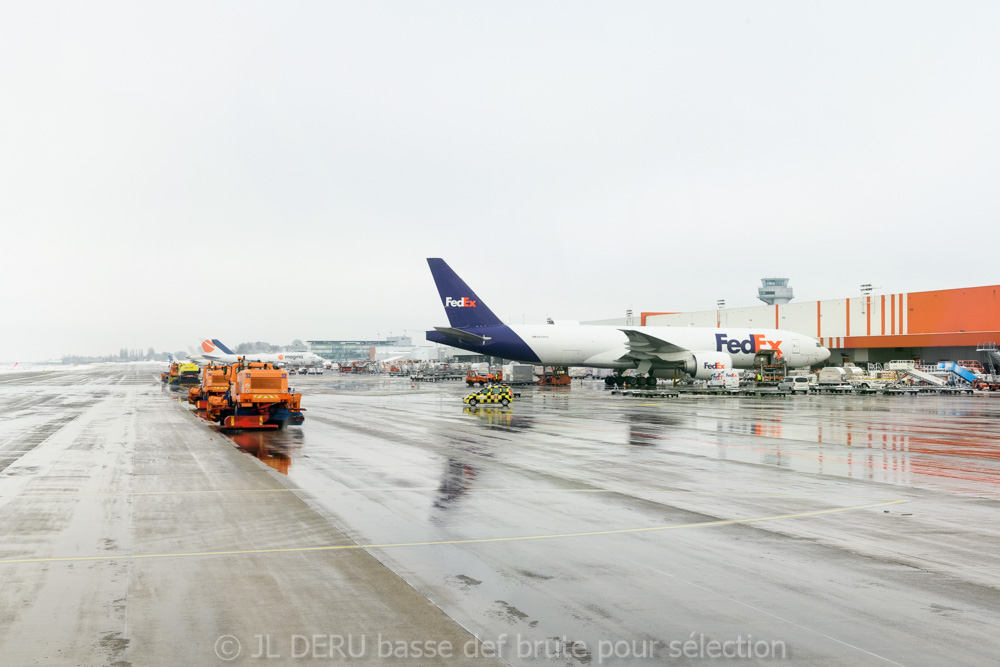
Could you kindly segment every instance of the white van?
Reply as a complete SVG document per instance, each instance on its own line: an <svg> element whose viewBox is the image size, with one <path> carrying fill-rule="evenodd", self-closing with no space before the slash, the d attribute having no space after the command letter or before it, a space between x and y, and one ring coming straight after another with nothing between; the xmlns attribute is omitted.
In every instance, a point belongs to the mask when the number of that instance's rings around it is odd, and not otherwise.
<svg viewBox="0 0 1000 667"><path fill-rule="evenodd" d="M810 376L786 376L778 383L778 389L794 393L809 393L810 383L812 379Z"/></svg>
<svg viewBox="0 0 1000 667"><path fill-rule="evenodd" d="M740 387L740 372L732 369L726 369L714 372L706 384L710 388L714 388L735 389Z"/></svg>

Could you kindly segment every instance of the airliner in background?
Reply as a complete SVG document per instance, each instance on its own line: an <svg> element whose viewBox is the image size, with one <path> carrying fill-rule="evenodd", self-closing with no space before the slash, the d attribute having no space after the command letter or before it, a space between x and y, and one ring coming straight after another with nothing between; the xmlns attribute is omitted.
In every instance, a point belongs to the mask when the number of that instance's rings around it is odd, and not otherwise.
<svg viewBox="0 0 1000 667"><path fill-rule="evenodd" d="M201 351L200 356L210 363L223 363L228 364L235 363L241 357L245 357L249 361L269 362L277 366L312 366L323 365L324 359L316 354L309 352L250 353L243 355L239 355L233 352L217 339L207 339L200 344Z"/></svg>
<svg viewBox="0 0 1000 667"><path fill-rule="evenodd" d="M200 354L192 347L188 346L188 360L200 366L208 365L214 362Z"/></svg>
<svg viewBox="0 0 1000 667"><path fill-rule="evenodd" d="M679 371L699 379L708 379L717 370L730 368L751 369L757 353L771 350L791 368L815 365L828 359L831 353L814 338L787 330L771 329L585 325L575 322L560 322L544 325L505 325L449 266L442 258L428 258L428 263L450 323L449 327L438 327L426 333L426 340L509 360L551 366L577 366L614 369L617 373L629 369L654 377L669 378Z"/></svg>

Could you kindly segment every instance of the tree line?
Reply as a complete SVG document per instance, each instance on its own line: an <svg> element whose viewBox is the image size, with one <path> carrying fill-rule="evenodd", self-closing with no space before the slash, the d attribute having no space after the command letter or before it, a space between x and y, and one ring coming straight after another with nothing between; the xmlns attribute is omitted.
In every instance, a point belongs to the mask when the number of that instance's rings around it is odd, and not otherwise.
<svg viewBox="0 0 1000 667"><path fill-rule="evenodd" d="M163 352L157 353L153 347L149 347L144 351L140 348L121 348L117 355L112 354L95 356L71 355L64 355L61 359L63 364L78 364L112 362L156 361L168 362L170 353L177 359L185 359L189 356L187 351ZM231 349L237 354L292 352L307 351L307 346L300 339L295 339L288 345L275 345L264 341L244 342Z"/></svg>

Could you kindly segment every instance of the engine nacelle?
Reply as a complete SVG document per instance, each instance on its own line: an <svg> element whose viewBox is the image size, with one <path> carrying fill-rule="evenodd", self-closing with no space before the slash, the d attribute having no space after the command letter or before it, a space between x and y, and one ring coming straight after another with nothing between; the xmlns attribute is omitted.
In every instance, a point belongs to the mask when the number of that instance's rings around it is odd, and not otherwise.
<svg viewBox="0 0 1000 667"><path fill-rule="evenodd" d="M720 370L728 369L732 369L732 358L728 353L720 352L697 352L690 358L684 362L684 372L692 376L696 379L710 379L712 374Z"/></svg>

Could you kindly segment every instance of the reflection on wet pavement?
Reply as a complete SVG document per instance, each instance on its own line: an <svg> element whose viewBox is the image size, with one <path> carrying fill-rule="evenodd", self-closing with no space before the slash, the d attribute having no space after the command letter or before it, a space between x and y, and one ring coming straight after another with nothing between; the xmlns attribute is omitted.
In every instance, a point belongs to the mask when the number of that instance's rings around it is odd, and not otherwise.
<svg viewBox="0 0 1000 667"><path fill-rule="evenodd" d="M741 630L788 641L798 663L867 662L933 663L964 635L998 649L1000 643L967 625L950 625L951 638L928 632L928 623L941 623L922 611L942 597L986 623L1000 622L988 601L1000 578L981 566L986 554L1000 547L1000 448L994 435L1000 420L1000 400L980 397L691 397L656 402L612 397L597 384L521 390L523 395L508 408L463 406L464 385L413 386L406 380L352 378L348 381L321 378L301 387L309 404L308 443L292 456L309 455L289 471L289 481L302 488L361 541L368 544L431 543L436 547L382 550L378 556L482 638L514 632L537 641L561 636L594 647L606 637L672 639L695 630L721 638ZM907 577L912 568L921 569L935 583L927 590ZM828 634L861 650L816 640L817 633ZM705 528L680 532L662 528L701 525ZM803 627L775 621L777 615Z"/></svg>
<svg viewBox="0 0 1000 667"><path fill-rule="evenodd" d="M476 638L335 526L319 505L305 501L288 481L297 468L322 469L329 461L324 456L310 466L312 431L294 428L281 432L238 432L230 439L192 412L184 393L162 390L158 364L103 364L49 373L13 373L0 379L0 641L4 665L59 664L117 665L218 664L237 656L219 652L220 640L244 652L233 664L252 663L257 639L267 636L271 664L292 664L290 639L342 635L367 638L372 652L378 636L422 637L460 647ZM367 432L384 433L392 429L377 420ZM374 651L359 663L377 664ZM257 458L241 454L234 444Z"/></svg>
<svg viewBox="0 0 1000 667"><path fill-rule="evenodd" d="M5 536L0 579L5 627L0 642L12 664L54 661L73 654L83 663L163 664L167 643L185 665L212 662L212 642L238 623L248 641L261 632L332 633L363 611L357 626L375 630L391 616L398 629L436 617L432 625L505 645L502 658L511 664L662 664L672 661L671 642L704 637L706 642L753 638L784 643L790 664L992 664L1000 650L997 572L991 555L1000 549L1000 397L689 397L660 401L612 397L596 383L537 390L528 386L509 408L463 406L464 385L427 385L389 378L302 377L306 423L283 431L243 431L226 438L194 415L179 393L161 392L152 375L93 369L0 382L0 530ZM102 657L87 648L94 635L127 639L131 644L107 642ZM603 651L609 644L634 647L613 661ZM543 651L518 657L519 641Z"/></svg>
<svg viewBox="0 0 1000 667"><path fill-rule="evenodd" d="M476 468L461 461L452 459L448 461L438 491L438 497L433 504L436 509L448 510L450 505L457 501L473 486L477 473Z"/></svg>
<svg viewBox="0 0 1000 667"><path fill-rule="evenodd" d="M503 408L504 407L482 406L471 407L466 405L463 408L463 414L474 416L482 420L484 425L488 427L504 427L514 429L525 429L533 427L530 419L517 414L515 409L511 407Z"/></svg>
<svg viewBox="0 0 1000 667"><path fill-rule="evenodd" d="M240 450L252 455L282 474L288 475L293 458L301 448L305 439L304 434L299 430L290 428L282 431L255 431L251 430L237 431L227 433Z"/></svg>

